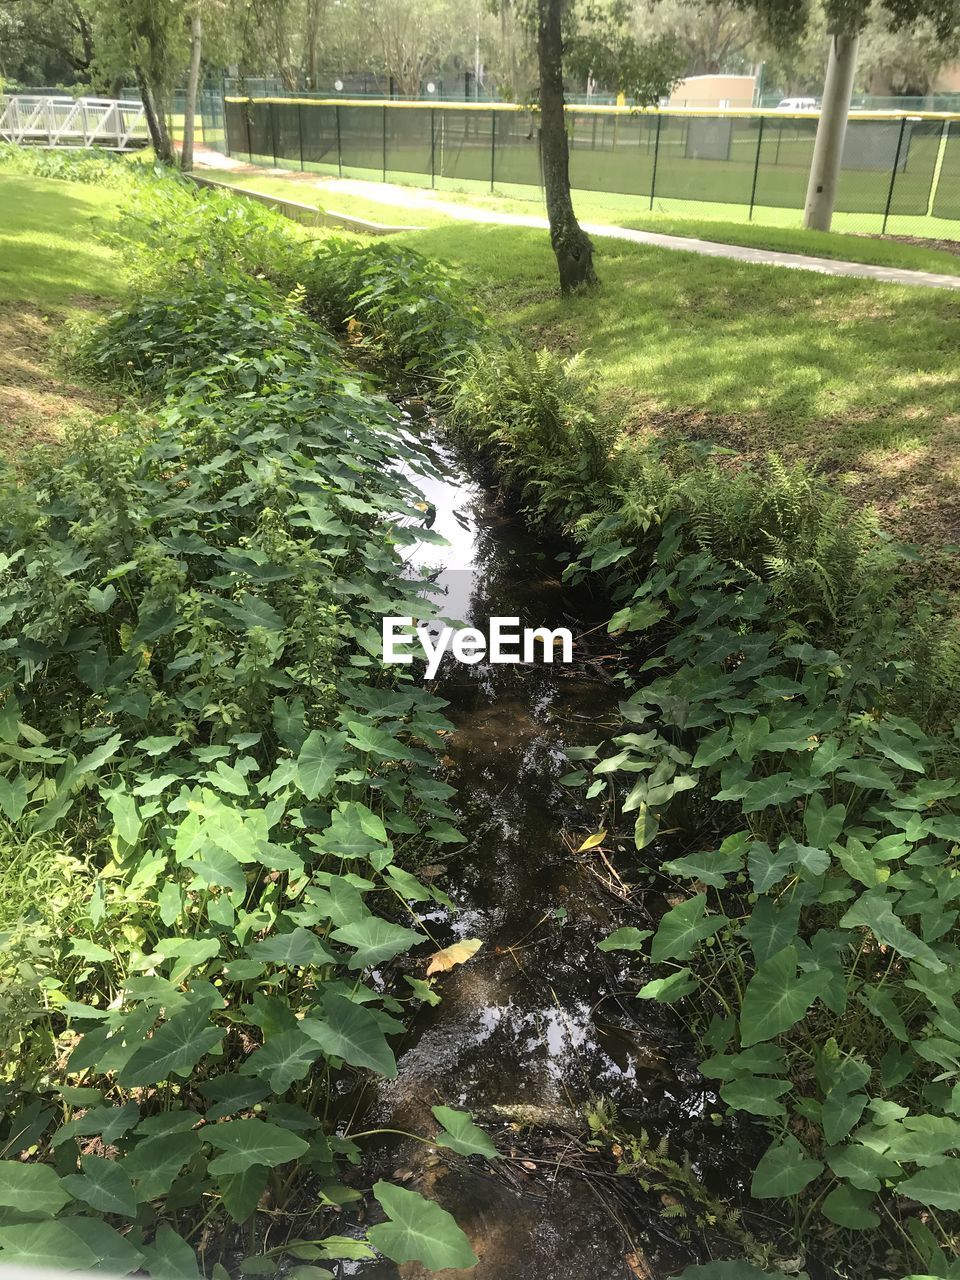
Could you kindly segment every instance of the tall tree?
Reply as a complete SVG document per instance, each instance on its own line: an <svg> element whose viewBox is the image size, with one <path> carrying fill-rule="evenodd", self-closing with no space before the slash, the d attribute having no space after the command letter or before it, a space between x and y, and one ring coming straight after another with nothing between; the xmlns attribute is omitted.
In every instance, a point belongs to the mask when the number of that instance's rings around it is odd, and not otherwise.
<svg viewBox="0 0 960 1280"><path fill-rule="evenodd" d="M575 216L570 189L568 145L564 105L564 71L604 88L630 95L639 106L657 103L681 78L683 61L675 40L667 35L641 45L624 27L630 11L624 0L588 5L578 14L571 0L537 0L537 45L540 82L540 107L541 151L545 196L552 244L557 261L562 295L597 285L591 242Z"/></svg>
<svg viewBox="0 0 960 1280"><path fill-rule="evenodd" d="M190 16L191 29L190 40L190 59L185 98L183 139L181 149L180 164L183 171L190 171L193 167L195 120L201 66L202 44L202 18L198 0Z"/></svg>

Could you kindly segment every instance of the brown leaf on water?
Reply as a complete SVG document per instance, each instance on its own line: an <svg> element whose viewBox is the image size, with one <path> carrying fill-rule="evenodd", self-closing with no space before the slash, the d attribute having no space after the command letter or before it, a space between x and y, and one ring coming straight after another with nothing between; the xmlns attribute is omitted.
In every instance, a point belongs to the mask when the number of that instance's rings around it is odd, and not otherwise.
<svg viewBox="0 0 960 1280"><path fill-rule="evenodd" d="M426 972L428 977L435 973L448 971L459 965L464 963L471 959L483 944L480 939L464 939L434 954L430 959Z"/></svg>
<svg viewBox="0 0 960 1280"><path fill-rule="evenodd" d="M639 1280L654 1280L654 1274L649 1265L646 1259L642 1254L635 1252L630 1252L625 1255L625 1262L631 1274Z"/></svg>

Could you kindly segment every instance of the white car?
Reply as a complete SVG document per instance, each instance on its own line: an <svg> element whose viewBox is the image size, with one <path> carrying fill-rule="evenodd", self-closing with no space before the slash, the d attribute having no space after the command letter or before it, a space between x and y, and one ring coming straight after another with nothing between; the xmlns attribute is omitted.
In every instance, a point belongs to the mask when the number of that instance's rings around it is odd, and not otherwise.
<svg viewBox="0 0 960 1280"><path fill-rule="evenodd" d="M777 110L782 110L797 111L817 109L819 105L817 99L812 97L795 97L791 98L784 98L777 105Z"/></svg>

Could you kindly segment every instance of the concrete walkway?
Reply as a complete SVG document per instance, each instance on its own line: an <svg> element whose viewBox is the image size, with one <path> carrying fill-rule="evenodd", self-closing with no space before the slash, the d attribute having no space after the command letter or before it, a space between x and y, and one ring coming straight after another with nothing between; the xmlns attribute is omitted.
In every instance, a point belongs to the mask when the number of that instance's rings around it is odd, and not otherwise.
<svg viewBox="0 0 960 1280"><path fill-rule="evenodd" d="M760 265L775 266L913 287L960 289L960 276L868 264L722 243L602 224L582 223L583 228L592 237L613 239ZM444 200L420 189L356 179L312 178L296 173L295 180L335 200L337 194L358 196L394 209L401 207L415 214L418 209L431 210L456 220L478 223L548 229L547 219L531 215L512 214ZM197 166L227 168L274 177L294 178L294 172L277 169L260 169L210 151L197 151Z"/></svg>

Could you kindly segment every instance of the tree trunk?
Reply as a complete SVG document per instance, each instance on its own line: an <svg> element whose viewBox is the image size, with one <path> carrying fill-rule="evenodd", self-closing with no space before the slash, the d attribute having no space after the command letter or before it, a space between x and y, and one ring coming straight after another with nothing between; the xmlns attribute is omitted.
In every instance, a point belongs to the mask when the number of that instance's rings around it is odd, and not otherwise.
<svg viewBox="0 0 960 1280"><path fill-rule="evenodd" d="M538 54L540 81L541 149L545 194L552 246L557 259L562 296L598 283L592 261L592 243L579 225L573 208L570 189L568 145L564 113L561 16L562 0L538 0Z"/></svg>
<svg viewBox="0 0 960 1280"><path fill-rule="evenodd" d="M829 232L833 215L857 60L859 33L832 33L824 90L805 203L804 227Z"/></svg>
<svg viewBox="0 0 960 1280"><path fill-rule="evenodd" d="M185 97L184 128L180 162L182 171L189 171L193 169L195 118L200 74L202 35L201 12L196 8L191 18L190 64Z"/></svg>
<svg viewBox="0 0 960 1280"><path fill-rule="evenodd" d="M156 100L142 67L139 65L134 69L143 104L147 126L156 158L163 163L172 163L174 158L163 112Z"/></svg>

